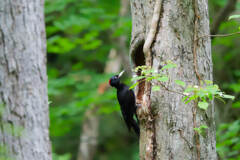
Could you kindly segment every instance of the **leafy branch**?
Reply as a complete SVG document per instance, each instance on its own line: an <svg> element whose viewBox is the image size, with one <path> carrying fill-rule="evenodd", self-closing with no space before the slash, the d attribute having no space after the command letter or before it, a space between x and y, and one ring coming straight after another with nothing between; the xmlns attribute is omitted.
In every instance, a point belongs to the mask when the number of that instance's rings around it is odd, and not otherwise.
<svg viewBox="0 0 240 160"><path fill-rule="evenodd" d="M220 90L219 86L213 83L212 81L208 80L201 81L201 85L188 85L187 88L185 82L179 80L175 80L174 83L185 88L184 92L169 89L165 84L163 83L168 81L169 79L168 75L166 74L168 70L177 67L177 65L170 61L167 61L165 65L159 70L157 71L153 69L148 66L139 66L135 68L134 72L139 73L140 71L140 74L133 77L132 81L136 82L129 88L131 89L135 87L140 83L144 81L145 81L153 83L156 83L151 80L157 80L156 84L152 87L152 91L158 91L162 88L167 91L179 94L183 96L182 101L186 103L187 104L193 101L197 102L199 108L204 110L206 111L207 110L209 105L209 101L214 100L212 99L216 98L224 102L223 98L224 99L229 99L234 100L234 96L226 94Z"/></svg>
<svg viewBox="0 0 240 160"><path fill-rule="evenodd" d="M205 81L205 85L199 86L195 85L193 86L189 86L185 89L184 94L186 95L182 100L187 104L193 100L199 101L198 102L198 106L200 109L207 110L209 105L209 101L213 100L213 98L216 98L221 100L224 102L223 98L226 99L234 99L234 96L228 95L221 91L218 85L212 83L212 81L206 80Z"/></svg>
<svg viewBox="0 0 240 160"><path fill-rule="evenodd" d="M131 89L137 86L140 82L145 81L149 82L153 80L157 80L158 83L159 81L161 85L162 84L161 86L165 86L162 83L161 82L166 82L170 79L169 78L166 73L163 73L167 70L173 68L175 68L177 65L170 61L168 61L166 65L162 67L159 71L157 71L153 69L148 66L142 65L144 66L139 66L135 68L134 72L137 73L140 71L142 73L139 75L137 75L132 78L133 79L131 80L136 82L129 88ZM155 86L151 89L154 91L160 90L160 86L159 86Z"/></svg>

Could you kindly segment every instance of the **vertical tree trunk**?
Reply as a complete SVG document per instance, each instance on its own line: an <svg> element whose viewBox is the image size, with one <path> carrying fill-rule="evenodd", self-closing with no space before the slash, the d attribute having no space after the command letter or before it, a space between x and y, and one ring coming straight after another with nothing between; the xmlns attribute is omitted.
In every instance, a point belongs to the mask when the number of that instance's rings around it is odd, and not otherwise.
<svg viewBox="0 0 240 160"><path fill-rule="evenodd" d="M177 68L171 69L168 72L169 80L166 85L171 90L183 92L185 89L179 86L174 83L175 80L181 80L190 85L199 85L199 77L203 80L212 80L212 70L211 47L211 43L209 38L199 39L197 38L209 34L209 28L208 5L207 1L203 0L188 0L180 1L174 0L170 1L162 0L154 0L150 1L140 0L132 0L131 5L132 17L133 21L132 26L132 36L130 53L135 66L145 65L147 61L147 55L143 53L143 46L145 41L151 27L151 22L156 2L159 1L160 7L159 18L155 38L151 45L151 65L154 70L158 71L164 63L169 60L177 64ZM173 160L201 160L199 159L213 160L217 159L216 154L214 114L214 106L209 107L207 112L197 109L195 103L184 104L182 101L183 96L179 94L162 89L156 92L151 91L150 98L151 116L152 118L141 120L140 153L141 160L150 158L152 159L165 160L169 159ZM140 83L136 90L137 102L144 106L144 95L147 94L145 83ZM208 126L206 137L199 136L193 129L203 124ZM149 124L151 124L151 133L149 131ZM153 80L153 86L158 84ZM151 143L148 143L148 138L151 138ZM148 134L153 134L152 138Z"/></svg>
<svg viewBox="0 0 240 160"><path fill-rule="evenodd" d="M99 130L98 132L99 126L99 117L97 112L98 108L96 107L92 108L89 108L85 113L84 120L82 126L82 131L81 133L79 146L77 160L93 160L96 150L98 144L98 140Z"/></svg>
<svg viewBox="0 0 240 160"><path fill-rule="evenodd" d="M44 18L44 0L26 1L28 0L17 0L13 1L9 0L1 0L0 3L0 102L1 106L4 106L4 111L0 117L1 121L0 136L0 144L8 149L9 156L17 160L51 160L51 147L49 139L49 133L48 129L49 125L47 86L46 63L46 44Z"/></svg>
<svg viewBox="0 0 240 160"><path fill-rule="evenodd" d="M78 152L77 160L92 160L94 157L98 143L98 138L99 116L97 112L98 108L94 107L95 108L90 108L86 111L81 134ZM104 73L115 73L117 74L120 70L122 62L124 65L124 69L129 73L131 73L130 63L126 53L127 52L126 43L126 37L127 36L123 35L117 38L118 43L117 50L115 49L111 49L109 55L109 59L105 67ZM121 0L121 3L119 16L121 17L126 16L126 15L129 11L129 4L128 0ZM105 83L100 86L99 87L99 94L102 94L105 90L107 88L108 84Z"/></svg>

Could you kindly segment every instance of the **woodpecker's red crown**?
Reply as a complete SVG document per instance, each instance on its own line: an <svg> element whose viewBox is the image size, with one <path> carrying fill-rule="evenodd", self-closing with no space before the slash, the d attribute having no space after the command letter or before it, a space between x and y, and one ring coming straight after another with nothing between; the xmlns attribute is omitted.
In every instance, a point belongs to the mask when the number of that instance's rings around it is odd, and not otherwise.
<svg viewBox="0 0 240 160"><path fill-rule="evenodd" d="M123 69L123 71L118 74L120 75L115 75L112 77L111 78L109 81L109 85L111 85L113 87L117 87L120 83L120 77L123 75L124 71Z"/></svg>

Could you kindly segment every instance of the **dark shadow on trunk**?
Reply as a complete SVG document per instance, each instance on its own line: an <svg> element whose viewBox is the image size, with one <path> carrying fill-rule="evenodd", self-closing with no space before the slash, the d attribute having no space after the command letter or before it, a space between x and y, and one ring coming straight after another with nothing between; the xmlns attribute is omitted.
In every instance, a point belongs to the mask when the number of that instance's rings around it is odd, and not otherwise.
<svg viewBox="0 0 240 160"><path fill-rule="evenodd" d="M143 52L143 48L144 42L140 43L139 44L133 52L132 55L132 59L135 67L136 67L140 66L145 65L145 57ZM145 87L145 79L141 79L137 81L139 81L139 85L136 88L136 100L138 104L141 102L142 102L142 97L144 93ZM140 76L141 74L141 70L139 69L136 74L138 75L136 76Z"/></svg>

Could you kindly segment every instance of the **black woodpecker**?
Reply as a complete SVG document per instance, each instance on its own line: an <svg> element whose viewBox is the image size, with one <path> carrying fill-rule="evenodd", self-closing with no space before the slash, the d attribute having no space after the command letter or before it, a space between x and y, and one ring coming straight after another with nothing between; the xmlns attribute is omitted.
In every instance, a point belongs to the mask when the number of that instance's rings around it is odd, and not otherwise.
<svg viewBox="0 0 240 160"><path fill-rule="evenodd" d="M124 72L123 70L119 75L116 75L110 78L112 79L109 80L109 84L117 89L117 98L120 105L121 111L124 119L129 131L130 131L132 127L133 129L138 136L140 135L140 131L138 123L134 120L134 115L135 115L137 119L136 111L137 107L136 108L135 96L134 92L126 85L120 82L120 78Z"/></svg>

